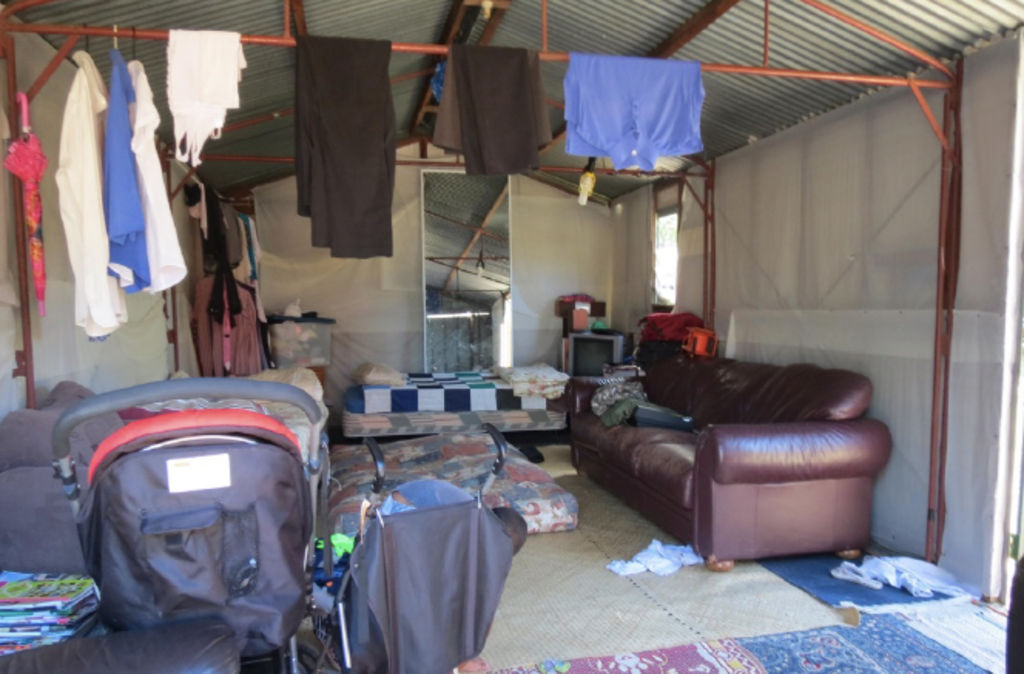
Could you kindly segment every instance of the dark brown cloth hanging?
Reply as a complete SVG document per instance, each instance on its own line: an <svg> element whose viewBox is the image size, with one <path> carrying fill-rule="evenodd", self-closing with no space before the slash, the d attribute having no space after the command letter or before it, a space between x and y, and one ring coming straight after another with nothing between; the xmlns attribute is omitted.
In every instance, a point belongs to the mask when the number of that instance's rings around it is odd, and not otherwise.
<svg viewBox="0 0 1024 674"><path fill-rule="evenodd" d="M551 141L550 123L544 105L544 96L537 53L525 49L468 45L452 45L446 75L446 79L433 140L437 146L465 154L467 174L507 175L527 171L539 165L538 148Z"/></svg>
<svg viewBox="0 0 1024 674"><path fill-rule="evenodd" d="M332 257L357 258L390 257L393 252L391 210L395 171L395 119L388 72L392 43L385 41L329 37L297 36L295 95L295 150L298 197L298 214L311 217L312 246L330 248Z"/></svg>

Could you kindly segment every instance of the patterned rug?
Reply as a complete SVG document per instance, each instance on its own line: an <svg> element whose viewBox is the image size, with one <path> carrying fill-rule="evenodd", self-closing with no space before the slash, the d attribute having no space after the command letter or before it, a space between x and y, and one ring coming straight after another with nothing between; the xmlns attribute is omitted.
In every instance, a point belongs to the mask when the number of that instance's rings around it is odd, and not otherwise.
<svg viewBox="0 0 1024 674"><path fill-rule="evenodd" d="M751 674L815 672L918 674L974 674L986 671L908 626L902 618L891 615L864 615L860 627L829 627L805 631L759 637L719 640L671 648L565 661L551 660L523 667L500 670L500 674L682 674L686 672L701 672L723 674Z"/></svg>

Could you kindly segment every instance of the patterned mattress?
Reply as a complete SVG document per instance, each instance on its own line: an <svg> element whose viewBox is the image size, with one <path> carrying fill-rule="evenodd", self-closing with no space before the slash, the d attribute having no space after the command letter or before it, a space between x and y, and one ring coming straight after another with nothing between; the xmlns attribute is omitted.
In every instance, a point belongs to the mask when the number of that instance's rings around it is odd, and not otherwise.
<svg viewBox="0 0 1024 674"><path fill-rule="evenodd" d="M494 444L486 433L456 433L381 444L387 465L386 493L402 483L427 477L443 480L475 493L485 479L495 456ZM578 520L578 507L575 498L556 483L546 471L531 463L513 448L508 457L503 471L484 496L484 503L490 507L509 506L524 516L530 534L574 529ZM329 498L329 515L335 531L352 535L357 531L360 504L364 496L370 493L374 472L371 455L364 445L335 445L331 452L332 489Z"/></svg>
<svg viewBox="0 0 1024 674"><path fill-rule="evenodd" d="M491 423L503 432L516 431L560 430L566 428L566 414L564 410L548 409L446 412L425 412L361 414L344 410L342 415L343 435L353 438L375 436L418 435L479 430L484 423Z"/></svg>

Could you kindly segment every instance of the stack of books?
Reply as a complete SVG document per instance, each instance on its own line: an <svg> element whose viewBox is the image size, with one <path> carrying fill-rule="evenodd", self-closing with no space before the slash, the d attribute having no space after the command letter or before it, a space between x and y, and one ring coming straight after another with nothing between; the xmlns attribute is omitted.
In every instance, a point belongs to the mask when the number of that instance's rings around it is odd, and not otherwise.
<svg viewBox="0 0 1024 674"><path fill-rule="evenodd" d="M95 624L98 595L95 585L90 577L64 574L29 574L0 571L0 656L10 653L59 642L88 632Z"/></svg>

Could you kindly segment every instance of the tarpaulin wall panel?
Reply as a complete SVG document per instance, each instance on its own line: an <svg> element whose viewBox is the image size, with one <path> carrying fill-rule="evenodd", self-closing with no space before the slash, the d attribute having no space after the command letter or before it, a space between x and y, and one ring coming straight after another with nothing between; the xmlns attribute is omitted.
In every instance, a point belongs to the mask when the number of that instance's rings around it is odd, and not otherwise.
<svg viewBox="0 0 1024 674"><path fill-rule="evenodd" d="M613 225L608 208L594 202L581 207L572 196L528 178L513 175L510 230L512 263L513 331L514 364L522 365L544 362L560 368L562 320L553 313L557 295L583 293L612 304Z"/></svg>
<svg viewBox="0 0 1024 674"><path fill-rule="evenodd" d="M616 199L611 206L611 214L613 225L614 251L613 281L611 314L612 327L626 333L637 333L637 322L649 313L653 298L652 274L653 256L652 243L654 198L652 187L648 185Z"/></svg>
<svg viewBox="0 0 1024 674"><path fill-rule="evenodd" d="M728 356L781 363L807 361L853 369L871 377L876 389L870 413L888 423L894 435L894 456L876 486L872 535L892 549L917 554L924 552L931 403L940 145L913 98L907 91L883 92L719 159L717 179L718 251L717 330L726 334ZM949 509L942 565L984 592L997 590L991 562L1000 535L994 486L998 481L1003 331L1012 144L1019 51L1017 41L1008 41L967 57L963 100L964 143L963 242L951 372L947 501ZM942 97L929 93L928 100L937 111Z"/></svg>

